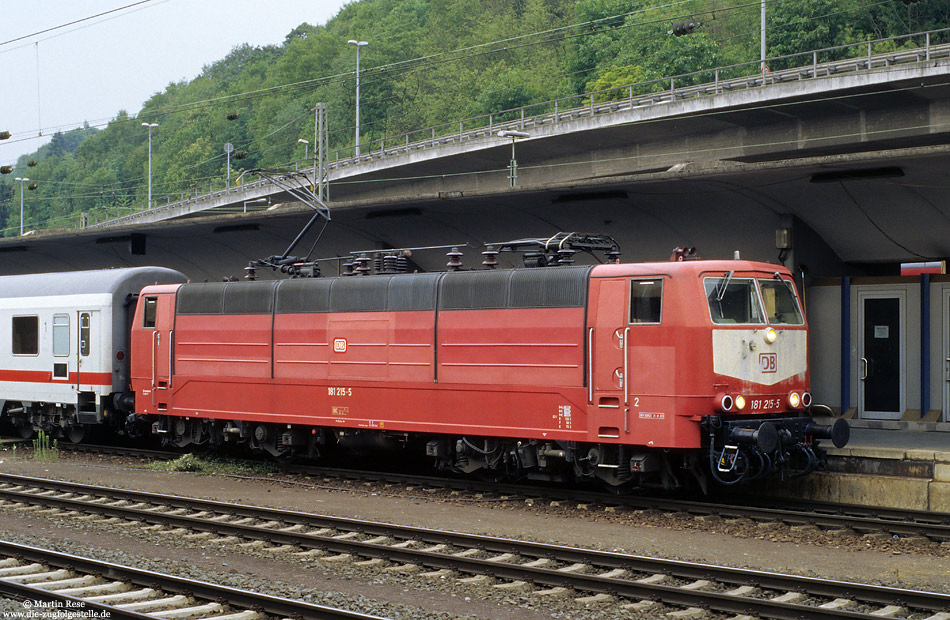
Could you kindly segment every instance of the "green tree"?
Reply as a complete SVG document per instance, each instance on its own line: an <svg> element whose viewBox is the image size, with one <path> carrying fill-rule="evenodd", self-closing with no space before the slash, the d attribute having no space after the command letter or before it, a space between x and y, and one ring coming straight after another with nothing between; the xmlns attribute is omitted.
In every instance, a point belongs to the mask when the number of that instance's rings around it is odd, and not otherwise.
<svg viewBox="0 0 950 620"><path fill-rule="evenodd" d="M779 3L774 3L768 15L767 30L767 48L769 57L789 56L823 48L830 48L863 38L855 36L854 26L857 8L857 0L784 0ZM770 69L776 69L807 64L808 57L793 57L771 60ZM842 58L847 55L847 50L828 50L820 55L819 62Z"/></svg>
<svg viewBox="0 0 950 620"><path fill-rule="evenodd" d="M664 89L664 84L658 81L661 76L657 72L646 69L641 65L624 65L620 66L612 65L599 72L598 77L587 84L586 91L593 93L601 93L595 96L595 101L619 100L629 97L629 92L625 87L636 85L632 90L634 95L656 92Z"/></svg>

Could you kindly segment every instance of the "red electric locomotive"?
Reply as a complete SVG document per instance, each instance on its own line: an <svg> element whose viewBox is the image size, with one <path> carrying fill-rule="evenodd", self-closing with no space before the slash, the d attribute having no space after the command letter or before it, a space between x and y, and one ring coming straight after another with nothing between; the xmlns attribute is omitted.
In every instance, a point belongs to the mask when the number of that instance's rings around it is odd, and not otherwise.
<svg viewBox="0 0 950 620"><path fill-rule="evenodd" d="M741 260L677 260L663 263L619 264L609 251L610 264L391 274L399 260L380 261L381 273L335 277L149 286L141 291L131 333L132 398L120 399L131 411L129 428L162 434L171 445L242 443L278 457L319 452L323 444L386 440L423 447L439 467L468 473L481 470L496 477L562 479L566 476L599 479L615 487L661 486L674 489L693 476L705 488L709 477L727 485L771 474L786 476L813 471L822 461L817 439L831 438L837 446L847 442L848 425L841 419L833 427L817 426L808 414L810 404L806 323L790 272L782 266ZM570 261L570 246L561 239L560 254L526 254L526 265ZM494 267L493 250L485 264Z"/></svg>

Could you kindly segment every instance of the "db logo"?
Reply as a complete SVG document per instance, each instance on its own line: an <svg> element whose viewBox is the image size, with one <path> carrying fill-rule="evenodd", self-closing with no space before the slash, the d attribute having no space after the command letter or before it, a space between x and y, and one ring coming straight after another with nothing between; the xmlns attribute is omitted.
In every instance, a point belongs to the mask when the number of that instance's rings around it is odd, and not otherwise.
<svg viewBox="0 0 950 620"><path fill-rule="evenodd" d="M760 353L759 360L760 371L764 373L777 373L777 353Z"/></svg>
<svg viewBox="0 0 950 620"><path fill-rule="evenodd" d="M339 353L345 353L347 349L347 341L342 338L338 338L333 341L333 348L334 352Z"/></svg>

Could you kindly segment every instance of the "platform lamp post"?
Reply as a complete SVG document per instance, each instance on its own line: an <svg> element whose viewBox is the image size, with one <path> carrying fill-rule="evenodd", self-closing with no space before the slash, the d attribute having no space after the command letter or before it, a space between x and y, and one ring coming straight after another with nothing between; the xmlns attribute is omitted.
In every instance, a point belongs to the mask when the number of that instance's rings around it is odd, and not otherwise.
<svg viewBox="0 0 950 620"><path fill-rule="evenodd" d="M152 128L160 126L158 123L147 123L143 122L141 125L148 128L148 201L147 208L152 208L152 168L151 163L152 141Z"/></svg>
<svg viewBox="0 0 950 620"><path fill-rule="evenodd" d="M529 133L523 131L507 130L502 130L498 132L498 136L502 138L510 137L512 150L509 168L509 175L510 187L516 187L517 183L517 162L515 152L515 143L518 138L525 138L530 137Z"/></svg>
<svg viewBox="0 0 950 620"><path fill-rule="evenodd" d="M360 154L360 81L359 77L360 73L360 66L359 62L360 54L360 48L369 44L365 41L349 40L348 44L355 46L357 51L356 58L356 83L355 128L355 156L358 158Z"/></svg>
<svg viewBox="0 0 950 620"><path fill-rule="evenodd" d="M27 178L22 178L18 177L14 180L21 182L20 201L20 236L23 236L24 232L24 224L23 220L24 216L24 183L30 180Z"/></svg>
<svg viewBox="0 0 950 620"><path fill-rule="evenodd" d="M309 141L301 138L296 141L299 143L303 143L305 146L305 160L308 159L308 155Z"/></svg>

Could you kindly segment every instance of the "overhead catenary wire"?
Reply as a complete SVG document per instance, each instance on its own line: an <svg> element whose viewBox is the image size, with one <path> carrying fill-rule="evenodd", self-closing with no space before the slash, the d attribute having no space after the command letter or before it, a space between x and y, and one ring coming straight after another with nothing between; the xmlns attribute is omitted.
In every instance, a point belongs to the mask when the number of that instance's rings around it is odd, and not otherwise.
<svg viewBox="0 0 950 620"><path fill-rule="evenodd" d="M6 41L0 42L0 47L39 36L45 34L108 15L120 12L133 7L146 4L154 0L140 0L131 4L120 7L82 18L63 24L45 29L26 35L22 35Z"/></svg>

